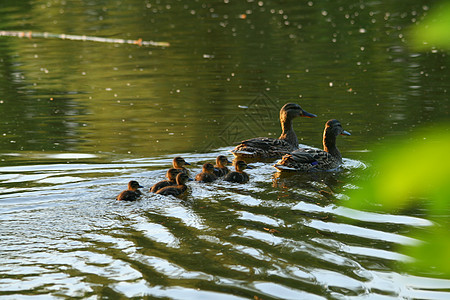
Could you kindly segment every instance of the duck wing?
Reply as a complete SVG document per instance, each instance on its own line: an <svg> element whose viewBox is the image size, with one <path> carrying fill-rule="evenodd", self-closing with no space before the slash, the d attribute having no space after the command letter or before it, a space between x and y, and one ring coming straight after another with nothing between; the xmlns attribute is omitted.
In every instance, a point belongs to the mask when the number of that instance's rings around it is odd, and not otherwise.
<svg viewBox="0 0 450 300"><path fill-rule="evenodd" d="M292 151L295 149L291 144L284 140L277 139L271 138L259 137L261 138L255 138L243 141L238 145L231 151L236 157L240 156L245 157L250 157L254 158L258 157L263 158L281 158L283 155Z"/></svg>
<svg viewBox="0 0 450 300"><path fill-rule="evenodd" d="M293 152L284 156L281 160L274 165L274 167L281 171L323 171L328 170L339 167L339 161L329 153L323 150L317 149L307 149L300 149Z"/></svg>

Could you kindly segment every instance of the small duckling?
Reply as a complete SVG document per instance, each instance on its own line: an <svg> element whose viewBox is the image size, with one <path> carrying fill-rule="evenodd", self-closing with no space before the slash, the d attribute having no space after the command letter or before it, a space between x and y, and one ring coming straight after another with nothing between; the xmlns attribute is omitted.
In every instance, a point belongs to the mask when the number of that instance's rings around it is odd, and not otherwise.
<svg viewBox="0 0 450 300"><path fill-rule="evenodd" d="M137 188L144 188L136 181L133 180L128 183L128 189L123 191L117 196L117 200L129 201L133 201L138 199L142 194L142 192Z"/></svg>
<svg viewBox="0 0 450 300"><path fill-rule="evenodd" d="M231 171L227 168L227 164L231 163L226 156L222 155L219 155L216 159L216 164L214 167L214 173L217 177L221 177L224 176L230 172Z"/></svg>
<svg viewBox="0 0 450 300"><path fill-rule="evenodd" d="M164 180L159 182L155 184L151 187L150 192L156 193L158 190L164 187L169 186L176 185L176 177L180 172L180 170L175 168L170 168L166 173L166 178L169 180Z"/></svg>
<svg viewBox="0 0 450 300"><path fill-rule="evenodd" d="M189 175L189 171L183 166L188 165L190 165L191 164L187 162L181 157L175 157L173 160L173 168L179 169L182 172L187 173L185 174Z"/></svg>
<svg viewBox="0 0 450 300"><path fill-rule="evenodd" d="M201 182L212 182L216 180L217 178L217 177L214 173L214 166L210 163L205 163L202 168L202 172L196 175L195 180Z"/></svg>
<svg viewBox="0 0 450 300"><path fill-rule="evenodd" d="M236 171L231 172L227 174L224 178L225 181L233 182L238 183L245 183L249 181L249 175L243 171L246 169L252 169L252 167L248 166L244 161L240 160L239 160L234 163Z"/></svg>
<svg viewBox="0 0 450 300"><path fill-rule="evenodd" d="M158 194L167 196L171 195L177 197L182 195L187 189L186 182L192 180L188 175L182 172L180 172L176 177L176 179L177 185L171 186L167 186L161 189L156 192Z"/></svg>

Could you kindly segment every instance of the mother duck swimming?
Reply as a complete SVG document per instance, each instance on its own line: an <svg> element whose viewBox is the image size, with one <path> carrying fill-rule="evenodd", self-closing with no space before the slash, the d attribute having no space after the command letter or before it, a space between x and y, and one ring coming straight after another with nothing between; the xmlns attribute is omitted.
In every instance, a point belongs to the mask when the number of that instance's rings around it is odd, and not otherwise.
<svg viewBox="0 0 450 300"><path fill-rule="evenodd" d="M273 166L280 171L331 171L337 169L342 163L342 157L340 152L336 146L336 138L340 135L352 135L343 129L341 124L337 119L333 119L326 122L323 134L323 150L310 148L300 149L286 155Z"/></svg>
<svg viewBox="0 0 450 300"><path fill-rule="evenodd" d="M253 160L274 159L280 158L284 155L298 149L298 140L293 127L293 119L297 117L304 117L313 118L317 116L307 112L301 108L298 104L292 103L287 103L280 109L280 120L282 132L278 139L263 137L254 138L243 141L231 151L236 158L241 159L248 159L249 158Z"/></svg>

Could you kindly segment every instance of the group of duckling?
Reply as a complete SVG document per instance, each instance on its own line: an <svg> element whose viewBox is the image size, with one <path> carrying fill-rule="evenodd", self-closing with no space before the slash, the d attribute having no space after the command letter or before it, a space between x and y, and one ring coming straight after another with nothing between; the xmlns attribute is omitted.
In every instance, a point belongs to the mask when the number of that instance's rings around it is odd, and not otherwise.
<svg viewBox="0 0 450 300"><path fill-rule="evenodd" d="M338 135L350 135L350 133L344 130L338 120L332 119L326 122L323 134L323 150L311 148L299 148L298 139L293 127L293 119L297 117L304 117L313 118L317 116L307 112L296 103L287 103L280 109L280 120L282 132L278 139L262 137L244 140L230 152L235 156L234 164L236 171L231 172L227 167L230 162L226 156L221 155L217 157L215 166L208 162L203 165L202 172L196 175L195 180L201 182L212 182L221 177L226 181L240 183L245 183L249 181L249 175L243 170L252 168L244 161L263 161L281 159L273 166L279 171L298 171L303 172L336 170L342 163L342 156L336 145L336 139ZM162 195L181 196L187 189L186 183L191 179L188 171L184 166L189 164L181 157L175 157L173 161L173 167L168 170L166 174L167 180L159 182L150 189L151 192ZM135 200L143 194L138 189L143 187L136 181L129 181L128 190L123 191L116 199L120 200Z"/></svg>
<svg viewBox="0 0 450 300"><path fill-rule="evenodd" d="M227 166L230 162L226 156L220 155L216 159L216 165L209 163L205 163L202 168L202 172L195 176L195 180L199 182L212 182L222 177L225 181L237 183L245 183L249 181L249 175L243 170L253 168L246 164L244 160L237 160L234 162L235 170L231 172ZM155 184L150 188L150 192L166 196L172 195L173 196L178 197L184 194L187 189L186 183L194 180L189 176L189 172L184 166L190 164L181 157L174 157L172 164L173 167L167 170L166 175L167 180L161 181ZM120 193L116 200L134 201L143 194L138 188L144 188L136 181L133 180L128 183L128 189Z"/></svg>

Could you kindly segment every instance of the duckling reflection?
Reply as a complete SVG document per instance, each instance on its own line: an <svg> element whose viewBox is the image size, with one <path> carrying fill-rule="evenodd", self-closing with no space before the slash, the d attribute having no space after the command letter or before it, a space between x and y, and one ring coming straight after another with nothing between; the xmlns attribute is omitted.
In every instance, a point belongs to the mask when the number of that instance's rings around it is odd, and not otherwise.
<svg viewBox="0 0 450 300"><path fill-rule="evenodd" d="M280 121L282 129L282 133L278 139L264 137L254 138L243 141L231 151L236 158L239 159L245 158L247 162L250 157L252 161L281 158L285 154L289 153L297 149L299 144L298 139L293 127L293 119L297 117L306 117L313 118L317 116L305 111L297 104L293 103L287 103L280 109Z"/></svg>
<svg viewBox="0 0 450 300"><path fill-rule="evenodd" d="M134 201L138 199L142 194L142 192L137 189L142 188L144 188L136 181L133 180L128 183L128 189L123 191L117 196L117 200L124 201Z"/></svg>
<svg viewBox="0 0 450 300"><path fill-rule="evenodd" d="M181 157L175 157L173 160L173 168L177 169L182 172L188 175L189 175L189 171L183 166L188 165L190 165L191 164L187 162Z"/></svg>
<svg viewBox="0 0 450 300"><path fill-rule="evenodd" d="M176 177L176 179L177 185L171 186L167 186L161 189L156 192L158 194L167 196L171 195L176 197L180 197L181 196L186 192L188 188L186 184L188 181L192 180L188 175L182 172L180 172Z"/></svg>
<svg viewBox="0 0 450 300"><path fill-rule="evenodd" d="M249 175L243 170L247 169L251 169L253 168L249 166L244 162L246 161L238 160L234 162L234 163L236 171L231 172L227 174L224 178L225 182L226 181L237 183L245 183L249 181Z"/></svg>
<svg viewBox="0 0 450 300"><path fill-rule="evenodd" d="M195 180L200 182L204 182L206 182L204 183L216 181L217 177L214 173L214 166L210 163L206 163L203 165L202 172L196 175Z"/></svg>
<svg viewBox="0 0 450 300"><path fill-rule="evenodd" d="M227 157L223 155L219 155L216 159L216 164L214 167L214 173L217 177L221 177L224 176L230 172L230 171L227 166L229 164L233 162L229 161Z"/></svg>
<svg viewBox="0 0 450 300"><path fill-rule="evenodd" d="M158 190L167 186L172 186L177 184L176 181L176 176L180 173L180 169L172 168L170 168L166 173L166 178L169 180L164 180L159 182L155 184L151 187L150 192L156 193Z"/></svg>

